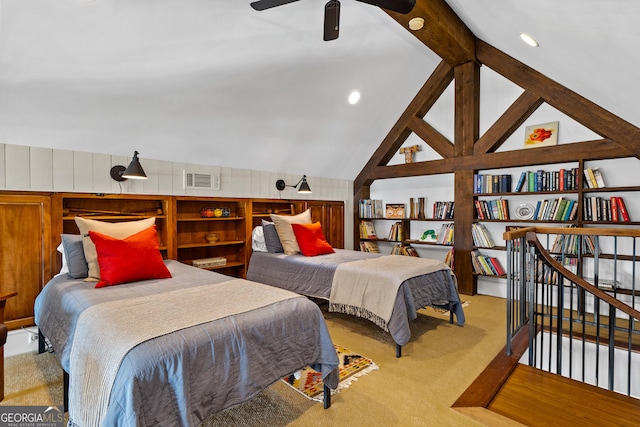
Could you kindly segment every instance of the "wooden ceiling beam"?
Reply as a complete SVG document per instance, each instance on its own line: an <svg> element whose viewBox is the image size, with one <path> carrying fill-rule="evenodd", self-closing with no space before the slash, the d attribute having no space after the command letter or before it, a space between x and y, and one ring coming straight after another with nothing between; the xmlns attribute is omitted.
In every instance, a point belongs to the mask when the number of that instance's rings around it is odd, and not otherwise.
<svg viewBox="0 0 640 427"><path fill-rule="evenodd" d="M413 131L408 126L413 117L418 117L422 118L438 99L454 78L453 68L442 60L422 87L379 146L354 181L354 189L358 189L364 185L369 185L374 181L370 177L370 172L376 167L380 165L386 165Z"/></svg>
<svg viewBox="0 0 640 427"><path fill-rule="evenodd" d="M493 152L499 148L525 121L544 101L541 97L526 90L485 133L479 138L474 147L474 153L481 154Z"/></svg>
<svg viewBox="0 0 640 427"><path fill-rule="evenodd" d="M634 156L640 158L640 128L635 126L538 72L486 43L479 40L475 49L479 61L519 86L539 96L547 103L594 132L606 138L612 139L632 152Z"/></svg>
<svg viewBox="0 0 640 427"><path fill-rule="evenodd" d="M454 153L454 147L452 142L451 142L444 136L434 128L422 119L417 117L414 117L409 120L408 126L413 132L424 141L443 158L453 157Z"/></svg>
<svg viewBox="0 0 640 427"><path fill-rule="evenodd" d="M474 169L475 170L511 167L516 164L520 166L533 166L543 164L574 162L578 160L607 159L626 157L633 157L634 153L608 138L603 140L589 141L536 148L524 150L516 150L493 153L477 154L466 156L386 166L379 166L374 168L369 176L371 180L380 179L397 178L450 173L460 170Z"/></svg>
<svg viewBox="0 0 640 427"><path fill-rule="evenodd" d="M402 14L384 9L383 10L404 27L408 30L410 19L418 17L424 19L424 26L419 30L410 32L441 58L453 67L471 61L475 61L475 36L444 0L417 0L413 9L407 14Z"/></svg>

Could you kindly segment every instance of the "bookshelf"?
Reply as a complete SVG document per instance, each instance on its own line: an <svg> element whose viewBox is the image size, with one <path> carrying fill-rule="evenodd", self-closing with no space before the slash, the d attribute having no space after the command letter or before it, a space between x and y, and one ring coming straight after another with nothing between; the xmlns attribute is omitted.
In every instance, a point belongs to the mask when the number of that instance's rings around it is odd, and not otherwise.
<svg viewBox="0 0 640 427"><path fill-rule="evenodd" d="M175 220L177 260L190 265L196 265L203 260L212 259L224 261L214 266L204 268L233 276L244 277L246 273L246 266L247 262L245 253L246 235L247 199L235 199L184 197L175 197ZM208 216L202 209L212 208L220 215Z"/></svg>

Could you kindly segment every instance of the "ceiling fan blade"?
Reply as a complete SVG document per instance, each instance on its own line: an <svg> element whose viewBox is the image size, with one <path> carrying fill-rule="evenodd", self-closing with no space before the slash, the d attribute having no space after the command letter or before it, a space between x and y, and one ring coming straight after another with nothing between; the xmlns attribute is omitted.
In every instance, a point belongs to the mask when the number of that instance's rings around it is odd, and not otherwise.
<svg viewBox="0 0 640 427"><path fill-rule="evenodd" d="M390 10L400 13L405 14L409 13L413 8L415 6L416 0L356 0L358 1Z"/></svg>
<svg viewBox="0 0 640 427"><path fill-rule="evenodd" d="M255 10L260 11L279 6L298 1L300 0L258 0L251 3L250 2L250 6Z"/></svg>
<svg viewBox="0 0 640 427"><path fill-rule="evenodd" d="M328 41L337 39L339 35L340 6L340 2L337 0L331 0L325 4L324 29L324 41Z"/></svg>

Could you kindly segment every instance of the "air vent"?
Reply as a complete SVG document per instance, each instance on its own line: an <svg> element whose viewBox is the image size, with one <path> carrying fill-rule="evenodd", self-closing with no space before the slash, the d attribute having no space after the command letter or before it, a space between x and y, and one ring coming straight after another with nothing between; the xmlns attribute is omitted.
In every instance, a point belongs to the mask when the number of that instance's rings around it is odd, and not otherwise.
<svg viewBox="0 0 640 427"><path fill-rule="evenodd" d="M183 182L185 188L192 188L205 189L220 190L220 182L219 175L205 174L197 173L193 173L184 171L184 178Z"/></svg>

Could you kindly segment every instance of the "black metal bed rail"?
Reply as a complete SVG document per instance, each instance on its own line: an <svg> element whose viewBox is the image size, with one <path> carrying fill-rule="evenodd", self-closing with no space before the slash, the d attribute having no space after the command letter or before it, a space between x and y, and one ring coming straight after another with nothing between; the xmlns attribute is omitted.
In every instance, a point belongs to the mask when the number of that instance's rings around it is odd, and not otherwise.
<svg viewBox="0 0 640 427"><path fill-rule="evenodd" d="M636 281L636 241L640 236L640 230L557 228L531 227L505 233L507 250L507 353L511 356L511 340L522 328L527 328L529 337L528 364L537 368L634 397L640 397L640 313L637 309L636 299L640 294Z"/></svg>

